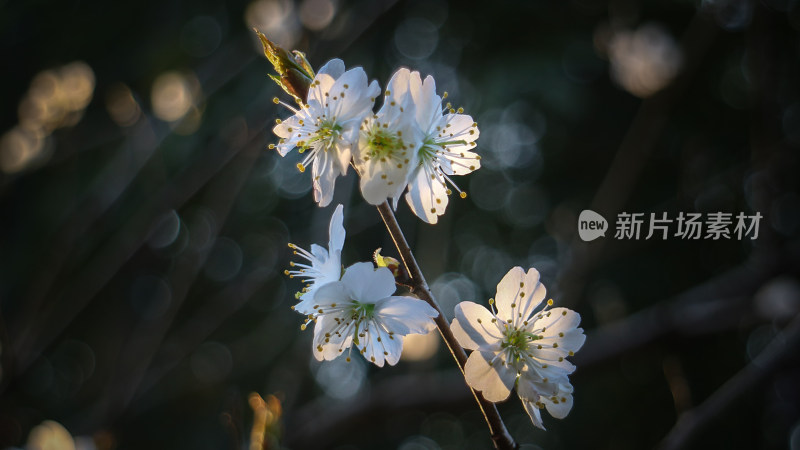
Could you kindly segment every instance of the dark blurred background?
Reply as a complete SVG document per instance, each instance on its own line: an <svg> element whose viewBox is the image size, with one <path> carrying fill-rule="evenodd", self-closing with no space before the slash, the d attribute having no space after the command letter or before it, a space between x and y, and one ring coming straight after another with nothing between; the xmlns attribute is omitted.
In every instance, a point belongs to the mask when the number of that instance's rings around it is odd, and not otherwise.
<svg viewBox="0 0 800 450"><path fill-rule="evenodd" d="M721 448L800 449L800 362L798 340L800 238L800 7L797 0L609 1L374 1L300 0L109 2L95 0L50 2L0 0L0 313L0 448L150 449L192 449L477 449L491 446L485 424L437 333L407 341L403 361L380 370L361 361L318 363L311 357L311 331L300 332L302 317L290 310L299 283L282 275L290 257L286 244L326 243L331 208L321 209L313 202L308 175L296 172L297 152L283 158L268 149L274 119L290 114L270 101L276 96L289 100L267 76L271 71L252 26L287 48L301 49L316 68L335 56L384 83L402 65L435 76L438 89L479 122L482 169L455 181L470 194L465 201L454 197L438 226L422 224L401 201L397 215L447 316L461 299L486 303L500 278L514 265L537 268L556 303L578 310L589 339L574 359L575 407L564 421L545 416L546 432L535 429L514 397L499 406L510 432L526 448L567 449ZM587 244L577 239L577 213L589 207L614 222L618 212L762 214L758 239L617 239L611 234ZM345 264L368 260L375 249L397 256L375 210L362 202L353 172L338 181L334 203L345 203Z"/></svg>

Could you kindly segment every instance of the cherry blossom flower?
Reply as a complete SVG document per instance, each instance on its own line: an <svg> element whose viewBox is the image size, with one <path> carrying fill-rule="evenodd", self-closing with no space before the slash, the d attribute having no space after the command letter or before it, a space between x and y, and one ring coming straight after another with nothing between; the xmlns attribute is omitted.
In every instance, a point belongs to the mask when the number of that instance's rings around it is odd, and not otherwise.
<svg viewBox="0 0 800 450"><path fill-rule="evenodd" d="M276 103L281 103L295 114L284 121L279 120L273 131L280 139L277 145L272 145L283 157L296 146L301 153L309 152L297 167L302 173L308 165L312 164L312 182L315 201L322 207L326 206L332 201L335 180L338 176L345 175L352 156L352 147L359 137L359 127L365 116L371 112L376 96L381 92L376 80L369 84L367 76L363 69L359 67L346 71L343 61L335 58L322 67L312 81L308 91L307 101L298 109L274 99Z"/></svg>
<svg viewBox="0 0 800 450"><path fill-rule="evenodd" d="M494 313L473 302L462 302L456 306L452 329L454 336L465 349L473 350L465 366L465 378L469 385L482 392L486 399L493 402L505 400L518 379L518 393L535 425L542 427L538 410L545 406L554 417L565 416L572 404L571 388L566 377L575 370L575 366L565 359L580 349L586 338L579 326L580 314L566 308L551 308L553 301L549 299L543 308L538 308L547 293L540 280L539 272L531 268L526 274L521 267L513 267L497 285L496 302L489 300L497 306Z"/></svg>
<svg viewBox="0 0 800 450"><path fill-rule="evenodd" d="M464 198L466 194L455 185L450 176L468 174L480 167L480 156L470 151L475 147L479 134L478 126L469 115L461 114L463 109L454 110L449 103L442 108L443 97L437 96L434 78L428 75L422 82L419 72L401 68L394 75L386 88L397 103L404 95L411 95L415 108L415 121L422 134L422 143L417 152L417 164L410 173L408 180L408 192L405 197L409 206L416 215L426 222L436 224L439 216L444 214L448 201L448 196L451 192L448 183Z"/></svg>
<svg viewBox="0 0 800 450"><path fill-rule="evenodd" d="M323 285L315 291L313 310L306 324L313 320L315 324L313 343L316 360L333 360L347 351L349 362L353 344L367 360L380 367L387 363L392 366L397 363L402 351L403 337L409 334L425 334L436 327L433 320L438 314L435 309L422 300L403 296L393 296L395 289L394 278L389 269L383 267L375 269L371 263L361 262L347 268L341 280Z"/></svg>
<svg viewBox="0 0 800 450"><path fill-rule="evenodd" d="M289 247L293 249L295 254L305 259L308 263L291 262L290 264L294 269L285 271L286 276L304 278L306 286L295 296L302 301L293 307L300 313L308 314L312 313L311 304L316 289L325 284L340 280L342 273L341 254L345 237L345 230L343 226L343 205L339 204L334 211L330 220L328 250L316 244L312 244L310 252L290 243Z"/></svg>
<svg viewBox="0 0 800 450"><path fill-rule="evenodd" d="M360 185L363 197L370 204L379 205L389 198L393 199L395 207L400 196L405 189L409 173L417 164L417 153L422 136L415 120L415 107L411 94L397 96L387 89L383 105L378 113L365 118L361 125L360 136L354 158L360 177ZM396 73L390 81L390 85L395 81Z"/></svg>

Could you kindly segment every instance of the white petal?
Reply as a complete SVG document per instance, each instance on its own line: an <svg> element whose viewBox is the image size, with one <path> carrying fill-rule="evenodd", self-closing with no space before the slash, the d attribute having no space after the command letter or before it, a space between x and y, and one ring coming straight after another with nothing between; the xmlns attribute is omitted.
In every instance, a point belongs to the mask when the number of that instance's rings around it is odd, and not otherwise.
<svg viewBox="0 0 800 450"><path fill-rule="evenodd" d="M536 372L527 367L520 375L517 385L517 389L518 395L522 398L533 401L539 401L539 396L551 396L558 392L560 382L568 382L567 375L562 375L550 378L546 381Z"/></svg>
<svg viewBox="0 0 800 450"><path fill-rule="evenodd" d="M384 335L375 325L372 321L367 321L365 327L365 335L360 342L359 348L364 350L363 354L366 359L379 367L383 367L385 356L382 341L388 339L388 335Z"/></svg>
<svg viewBox="0 0 800 450"><path fill-rule="evenodd" d="M333 360L339 356L348 348L352 345L352 335L348 333L347 334L335 333L339 326L332 315L326 315L318 318L315 326L313 344L313 354L317 360Z"/></svg>
<svg viewBox="0 0 800 450"><path fill-rule="evenodd" d="M438 217L444 213L448 203L447 188L427 165L418 165L417 169L412 174L412 178L409 183L408 193L404 196L411 210L420 218L428 223L434 224L438 222ZM431 180L431 175L435 176Z"/></svg>
<svg viewBox="0 0 800 450"><path fill-rule="evenodd" d="M409 81L411 74L409 69L402 67L395 72L390 79L389 83L387 85L387 90L390 94L389 98L400 102L409 91ZM417 79L419 76L417 72Z"/></svg>
<svg viewBox="0 0 800 450"><path fill-rule="evenodd" d="M534 426L543 430L547 429L544 427L539 408L535 404L535 402L527 400L521 398L521 400L525 410L528 414Z"/></svg>
<svg viewBox="0 0 800 450"><path fill-rule="evenodd" d="M397 296L393 296L379 300L376 304L374 312L375 318L385 325L387 330L402 336L409 334L424 334L432 330L436 327L433 319L438 316L438 312L425 301L409 297Z"/></svg>
<svg viewBox="0 0 800 450"><path fill-rule="evenodd" d="M350 302L350 291L346 285L343 282L337 281L322 285L317 288L313 300L313 306L328 306L332 304L342 304Z"/></svg>
<svg viewBox="0 0 800 450"><path fill-rule="evenodd" d="M549 413L555 418L562 419L566 417L570 411L573 405L572 386L568 383L561 383L559 386L559 392L550 397L543 397L543 401Z"/></svg>
<svg viewBox="0 0 800 450"><path fill-rule="evenodd" d="M312 183L314 194L314 198L320 207L325 207L331 202L334 194L335 180L340 172L335 165L336 161L328 152L320 151L314 161L312 171Z"/></svg>
<svg viewBox="0 0 800 450"><path fill-rule="evenodd" d="M420 81L419 73L415 71L416 77L411 77L410 84L410 89L415 102L416 112L416 120L422 130L427 134L434 132L437 120L441 117L441 97L436 94L435 80L430 75L425 78L424 82Z"/></svg>
<svg viewBox="0 0 800 450"><path fill-rule="evenodd" d="M312 265L316 266L322 262L327 260L329 256L327 250L323 247L317 244L311 244L310 249L312 254L317 261L312 261Z"/></svg>
<svg viewBox="0 0 800 450"><path fill-rule="evenodd" d="M535 309L546 295L545 287L540 283L538 270L531 268L526 274L522 268L518 266L511 269L504 277L497 286L496 302L499 318L518 324L529 319Z"/></svg>
<svg viewBox="0 0 800 450"><path fill-rule="evenodd" d="M567 362L566 364L562 363L557 364L546 360L543 361L536 357L536 353L535 352L533 362L527 366L527 370L530 370L538 379L557 380L565 378L575 370L575 366Z"/></svg>
<svg viewBox="0 0 800 450"><path fill-rule="evenodd" d="M348 140L343 136L336 145L335 149L335 159L339 173L342 175L346 175L348 169L352 158L352 141Z"/></svg>
<svg viewBox="0 0 800 450"><path fill-rule="evenodd" d="M395 335L392 336L384 335L382 339L383 350L387 353L384 356L387 364L394 366L399 360L402 352L403 342L403 336Z"/></svg>
<svg viewBox="0 0 800 450"><path fill-rule="evenodd" d="M367 113L371 112L374 102L371 96L368 95L367 75L362 68L356 67L346 72L338 79L332 87L329 96L330 111L336 118L337 122L347 121L355 119L359 123Z"/></svg>
<svg viewBox="0 0 800 450"><path fill-rule="evenodd" d="M300 297L300 301L294 305L294 310L299 313L305 315L309 315L313 314L316 310L312 307L316 304L314 298L316 291L318 287L310 289Z"/></svg>
<svg viewBox="0 0 800 450"><path fill-rule="evenodd" d="M580 328L565 332L563 337L556 336L546 336L544 339L538 340L535 343L543 346L543 350L546 350L556 352L560 355L566 355L570 352L577 352L582 346L585 341L585 336L583 333L583 329ZM553 344L557 344L557 348L552 348Z"/></svg>
<svg viewBox="0 0 800 450"><path fill-rule="evenodd" d="M360 186L363 197L369 203L373 205L380 205L389 198L399 197L406 186L405 182L411 164L404 164L399 169L394 162L390 160L384 162L371 160L369 163L360 166L361 173Z"/></svg>
<svg viewBox="0 0 800 450"><path fill-rule="evenodd" d="M455 317L451 326L452 331L461 346L467 349L474 350L481 349L487 351L498 347L502 337L502 331L497 322L493 322L495 319L494 315L484 307L472 302L464 301L455 306Z"/></svg>
<svg viewBox="0 0 800 450"><path fill-rule="evenodd" d="M301 297L301 301L294 306L294 310L305 315L317 315L320 306L326 306L335 303L341 304L348 301L348 292L345 286L337 281L332 282L315 282L309 290ZM321 295L317 295L321 291Z"/></svg>
<svg viewBox="0 0 800 450"><path fill-rule="evenodd" d="M329 92L335 83L335 78L327 74L322 73L318 73L312 83L312 87L310 87L307 97L307 102L309 105L310 109L316 109L312 103L315 102L323 108L328 102L326 93L330 95Z"/></svg>
<svg viewBox="0 0 800 450"><path fill-rule="evenodd" d="M319 273L319 275L314 279L313 284L315 285L319 285L340 280L342 273L340 250L336 250L325 262L316 267Z"/></svg>
<svg viewBox="0 0 800 450"><path fill-rule="evenodd" d="M329 61L325 64L318 70L317 74L325 74L329 75L335 79L340 77L344 73L345 69L345 65L341 59L336 58Z"/></svg>
<svg viewBox="0 0 800 450"><path fill-rule="evenodd" d="M473 172L481 167L481 163L477 154L469 151L448 147L448 151L459 153L461 157L448 156L447 164L443 163L441 165L443 172L449 175L464 175Z"/></svg>
<svg viewBox="0 0 800 450"><path fill-rule="evenodd" d="M479 136L479 130L471 116L464 114L448 114L444 116L445 123L444 127L448 132L443 136L448 140L462 140L468 143L476 141ZM468 150L473 146L467 145L462 145L459 147L452 147L461 150Z"/></svg>
<svg viewBox="0 0 800 450"><path fill-rule="evenodd" d="M374 99L375 98L380 94L380 87L377 81L373 80L368 87L366 92L366 96Z"/></svg>
<svg viewBox="0 0 800 450"><path fill-rule="evenodd" d="M293 135L295 135L295 130L300 127L299 122L300 118L298 114L292 116L283 120L277 124L273 128L273 133L280 137L288 140L292 138ZM292 131L288 131L291 127Z"/></svg>
<svg viewBox="0 0 800 450"><path fill-rule="evenodd" d="M382 299L391 296L396 289L393 275L389 269L384 267L375 269L372 263L368 262L361 262L352 265L346 269L341 281L347 286L351 293L353 299L361 303L375 303Z"/></svg>
<svg viewBox="0 0 800 450"><path fill-rule="evenodd" d="M574 329L580 324L580 315L576 312L567 308L559 307L550 309L544 313L537 314L537 319L535 325L538 328L546 328L546 335L556 334L559 332L566 332ZM540 314L543 317L539 318Z"/></svg>
<svg viewBox="0 0 800 450"><path fill-rule="evenodd" d="M568 356L568 351L561 351L560 347L556 349L550 348L537 349L534 342L533 348L530 351L536 361L549 367L553 367L567 374L573 373L576 368L573 364L566 359Z"/></svg>
<svg viewBox="0 0 800 450"><path fill-rule="evenodd" d="M336 250L342 251L346 233L343 224L343 205L339 204L335 209L331 217L331 220L329 226L329 240L328 247L332 254Z"/></svg>
<svg viewBox="0 0 800 450"><path fill-rule="evenodd" d="M516 378L516 372L497 361L492 366L488 363L496 356L492 353L485 353L478 351L473 351L470 355L465 366L465 378L468 384L475 389L481 391L484 397L488 400L494 402L505 400L508 396Z"/></svg>

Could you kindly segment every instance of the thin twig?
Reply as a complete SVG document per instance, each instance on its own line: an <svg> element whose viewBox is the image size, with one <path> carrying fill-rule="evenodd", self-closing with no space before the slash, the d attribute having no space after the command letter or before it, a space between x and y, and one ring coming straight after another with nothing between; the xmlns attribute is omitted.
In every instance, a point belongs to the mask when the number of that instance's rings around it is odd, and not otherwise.
<svg viewBox="0 0 800 450"><path fill-rule="evenodd" d="M444 315L432 294L417 262L387 201L377 207L379 212L411 278L414 293L431 305L439 314L434 320L441 335L463 374L467 359L467 355L455 338ZM469 387L489 427L492 439L497 449L513 449L518 448L506 427L494 403L488 401L480 393Z"/></svg>

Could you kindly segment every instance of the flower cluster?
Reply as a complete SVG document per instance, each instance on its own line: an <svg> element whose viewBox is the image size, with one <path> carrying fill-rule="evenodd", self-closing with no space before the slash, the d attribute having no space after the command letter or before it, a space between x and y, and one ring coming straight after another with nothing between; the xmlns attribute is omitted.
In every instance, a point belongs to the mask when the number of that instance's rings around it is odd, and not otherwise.
<svg viewBox="0 0 800 450"><path fill-rule="evenodd" d="M347 70L341 60L335 58L323 66L310 83L306 99L297 108L274 99L294 114L285 120L279 120L273 131L279 138L278 143L271 145L283 156L296 147L307 156L296 166L301 172L310 166L315 201L321 206L327 206L332 201L336 177L345 175L351 162L359 174L361 194L369 204L378 205L391 198L395 208L403 191L410 209L425 222L436 223L445 210L453 187L463 199L467 195L452 182L451 176L468 174L480 167L480 156L472 151L480 134L476 122L460 108L456 110L449 104L441 105L447 95L437 96L434 78L428 76L423 80L418 72L401 68L391 78L384 93L383 104L376 114L372 109L380 90L376 80L369 83L366 73L359 67Z"/></svg>
<svg viewBox="0 0 800 450"><path fill-rule="evenodd" d="M320 360L333 360L346 352L349 362L353 344L366 359L380 367L387 363L392 366L397 363L402 351L403 337L409 334L424 334L435 328L433 320L439 313L424 301L406 296L394 296L395 282L391 271L385 267L374 268L371 262L359 262L343 270L341 263L341 252L344 243L345 233L343 226L343 207L339 204L332 215L329 230L329 245L327 250L313 243L309 252L289 243L295 254L305 259L307 263L291 263L293 269L284 272L291 277L305 278L305 287L296 295L300 301L292 308L308 317L303 329L311 322L315 322L313 342L315 359Z"/></svg>
<svg viewBox="0 0 800 450"><path fill-rule="evenodd" d="M497 285L496 301L490 299L490 305L497 308L492 311L472 302L462 302L456 306L452 329L454 335L463 347L472 351L465 366L465 377L469 385L481 392L487 400L495 402L506 400L515 384L520 398L534 425L544 430L540 410L544 408L555 418L565 418L572 406L572 387L567 377L575 370L575 366L565 359L580 349L586 337L579 326L580 314L566 308L552 308L553 300L549 300L539 309L547 293L537 270L530 268L527 273L520 267L513 267Z"/></svg>
<svg viewBox="0 0 800 450"><path fill-rule="evenodd" d="M336 179L352 165L360 178L360 190L366 202L378 206L390 200L395 209L403 193L411 210L425 222L435 224L444 212L454 189L462 199L467 196L450 178L479 169L481 157L473 151L480 133L476 122L460 108L455 109L436 93L435 79L404 68L397 70L386 85L380 110L373 111L381 87L359 67L347 70L340 59L329 60L316 74L301 52L288 53L259 33L266 54L279 76L270 76L297 101L298 108L274 99L293 113L273 128L280 141L269 146L284 156L296 148L305 157L296 165L302 173L310 166L315 201L323 208L332 202ZM555 418L564 418L571 411L573 389L568 377L576 368L567 359L582 347L585 339L578 314L566 308L553 308L553 299L542 304L547 293L536 270L513 267L498 284L496 300L490 299L491 310L469 301L457 304L451 329L457 343L448 340L448 345L473 350L463 368L466 382L491 402L504 401L514 387L534 425L544 429L540 410L545 409ZM289 243L295 255L303 259L284 272L292 278L303 278L304 286L297 294L293 309L307 317L302 329L314 322L313 350L316 360L332 360L345 353L349 362L354 348L376 366L398 363L405 335L424 334L436 327L433 320L439 316L438 307L416 298L395 295L396 279L405 281L398 261L375 252L376 269L370 262L358 262L344 269L341 258L345 237L342 205L338 205L330 219L328 248L313 244L309 251ZM402 236L386 222L392 237ZM442 330L448 329L446 323L438 323ZM427 289L424 282L416 288Z"/></svg>

